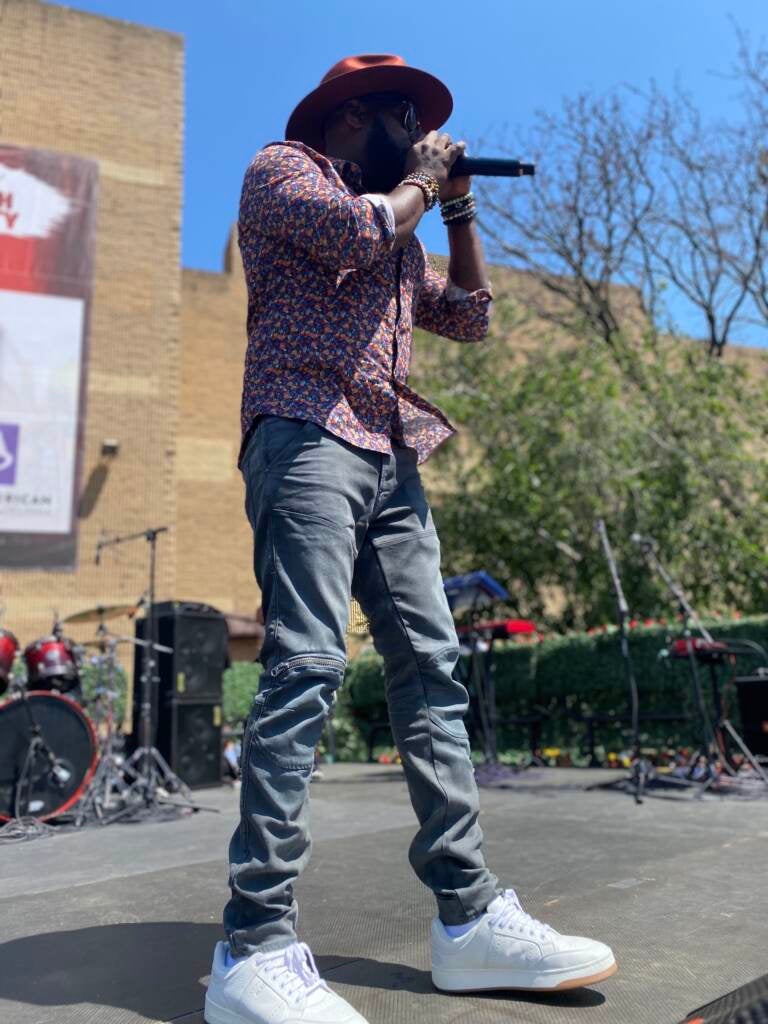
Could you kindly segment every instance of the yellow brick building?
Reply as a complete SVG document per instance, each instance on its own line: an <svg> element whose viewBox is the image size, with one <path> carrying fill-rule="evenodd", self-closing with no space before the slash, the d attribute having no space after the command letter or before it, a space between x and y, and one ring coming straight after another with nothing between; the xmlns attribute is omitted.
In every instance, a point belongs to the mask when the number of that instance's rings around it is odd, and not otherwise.
<svg viewBox="0 0 768 1024"><path fill-rule="evenodd" d="M99 164L99 187L86 401L84 460L80 490L78 563L74 572L0 571L1 620L25 645L50 630L54 612L64 616L95 605L134 603L146 588L148 552L144 541L105 552L98 567L93 559L99 537L168 525L158 544L158 598L206 602L233 616L229 622L235 637L259 602L252 570L252 540L243 509L243 484L236 468L247 296L234 231L228 238L220 274L180 268L184 49L182 37L33 0L0 0L0 143L90 157ZM522 294L534 284L527 276L495 270L496 289ZM542 343L529 323L524 335L510 337L510 353L522 353ZM729 358L748 354L755 370L765 367L759 353L730 349ZM80 641L93 634L92 626L71 626L66 631ZM249 644L246 637L233 644L233 657L248 656ZM120 443L115 457L101 453L107 438ZM114 622L118 631L132 631L129 619Z"/></svg>
<svg viewBox="0 0 768 1024"><path fill-rule="evenodd" d="M183 43L180 37L31 0L4 0L0 8L0 139L5 144L89 157L98 162L99 176L95 257L86 399L87 412L80 505L78 566L75 572L1 571L0 604L5 608L3 624L15 632L22 646L49 631L54 610L63 616L93 604L135 601L145 588L147 556L144 542L105 555L100 566L94 564L95 545L102 531L117 533L177 522L177 461L181 360L180 212L182 179L183 83ZM166 598L175 594L179 538L174 528L160 542L158 593ZM118 456L102 457L102 441L115 438L121 443ZM82 627L68 631L83 639L92 630Z"/></svg>

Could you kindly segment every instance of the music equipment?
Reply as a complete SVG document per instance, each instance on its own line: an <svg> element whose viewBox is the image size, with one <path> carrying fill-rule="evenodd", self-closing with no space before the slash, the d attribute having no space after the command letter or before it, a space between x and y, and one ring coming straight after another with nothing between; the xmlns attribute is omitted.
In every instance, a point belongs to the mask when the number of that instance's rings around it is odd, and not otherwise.
<svg viewBox="0 0 768 1024"><path fill-rule="evenodd" d="M461 156L454 163L448 177L471 176L510 177L531 176L535 175L535 165L531 163L523 163L517 160L502 158L478 158Z"/></svg>
<svg viewBox="0 0 768 1024"><path fill-rule="evenodd" d="M731 652L728 643L697 637L690 638L678 638L673 641L668 649L661 652L662 656L677 660L689 658L689 644L695 659L703 663L719 662Z"/></svg>
<svg viewBox="0 0 768 1024"><path fill-rule="evenodd" d="M98 605L94 607L65 617L61 622L68 623L89 623L94 622L98 623L108 620L121 617L134 615L138 606L133 604L123 605L118 605L106 606Z"/></svg>
<svg viewBox="0 0 768 1024"><path fill-rule="evenodd" d="M80 682L79 671L73 641L63 637L57 629L52 635L33 641L24 649L24 658L27 669L27 684L31 689L42 690L56 690L66 693L78 687Z"/></svg>
<svg viewBox="0 0 768 1024"><path fill-rule="evenodd" d="M0 628L0 696L4 693L8 687L16 655L19 649L19 644L14 634L8 630Z"/></svg>
<svg viewBox="0 0 768 1024"><path fill-rule="evenodd" d="M227 665L228 635L226 621L220 612L209 605L191 602L169 602L156 603L157 639L160 644L172 649L172 653L160 653L158 660L161 696L173 694L175 699L182 701L221 701L223 671ZM138 619L136 625L136 637L145 640L147 619Z"/></svg>
<svg viewBox="0 0 768 1024"><path fill-rule="evenodd" d="M473 633L478 633L485 639L507 639L512 636L519 635L530 635L536 633L536 625L533 621L524 619L506 619L486 622L479 622L473 625L464 625L457 627L457 633L460 638L469 636Z"/></svg>
<svg viewBox="0 0 768 1024"><path fill-rule="evenodd" d="M767 654L760 645L750 641L737 640L715 641L688 600L679 582L673 578L660 560L657 543L653 537L636 533L631 535L632 542L639 544L647 563L663 580L677 605L682 624L683 637L677 639L672 646L673 656L686 658L691 678L694 700L702 730L701 744L685 767L686 775L682 783L699 787L702 792L712 785L717 785L721 773L735 778L738 770L736 756L745 759L761 782L768 788L768 776L745 741L735 728L726 714L718 671L722 673L725 657L742 654L759 655L765 660ZM701 660L707 665L712 691L712 703L715 714L713 720L703 694L699 666ZM699 635L693 638L691 627L696 629ZM690 646L693 645L694 657L689 656ZM696 655L697 643L701 654Z"/></svg>
<svg viewBox="0 0 768 1024"><path fill-rule="evenodd" d="M60 815L76 804L87 788L98 762L98 745L92 724L83 710L72 700L59 694L32 691L25 696L0 704L0 822L26 816L45 821Z"/></svg>
<svg viewBox="0 0 768 1024"><path fill-rule="evenodd" d="M160 708L156 746L165 757L172 769L186 785L193 789L220 785L222 776L222 740L221 736L222 710L220 703L206 702L183 703L174 701Z"/></svg>
<svg viewBox="0 0 768 1024"><path fill-rule="evenodd" d="M735 677L733 681L736 687L737 698L744 739L750 750L755 754L768 756L768 675L750 675L752 676Z"/></svg>
<svg viewBox="0 0 768 1024"><path fill-rule="evenodd" d="M459 576L448 578L443 583L450 610L454 614L466 612L469 621L458 628L457 632L468 657L466 666L459 661L456 671L469 692L472 716L477 718L482 739L486 764L498 763L497 738L497 712L494 677L492 672L494 639L498 636L510 636L506 624L524 620L495 620L484 624L480 622L480 611L509 598L507 590L486 571L478 570Z"/></svg>
<svg viewBox="0 0 768 1024"><path fill-rule="evenodd" d="M449 578L443 581L444 590L446 594L451 612L456 613L469 609L473 611L489 606L498 601L504 601L509 599L509 595L505 588L486 572L481 570Z"/></svg>
<svg viewBox="0 0 768 1024"><path fill-rule="evenodd" d="M157 749L180 779L192 788L219 784L221 780L221 708L223 673L227 663L228 633L224 616L211 606L192 602L165 602L155 605L156 635L161 644L172 649L172 653L161 652L158 658L159 684L152 703L152 717ZM137 742L140 713L140 689L134 688L134 730L131 743ZM142 641L147 635L147 619L136 620L136 636ZM137 648L136 663L136 679L141 670L141 658Z"/></svg>

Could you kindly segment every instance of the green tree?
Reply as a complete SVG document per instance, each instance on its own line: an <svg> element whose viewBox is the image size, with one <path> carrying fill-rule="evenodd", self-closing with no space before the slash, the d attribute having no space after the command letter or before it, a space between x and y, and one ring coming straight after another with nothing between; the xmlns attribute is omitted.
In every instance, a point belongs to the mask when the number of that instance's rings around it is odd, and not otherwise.
<svg viewBox="0 0 768 1024"><path fill-rule="evenodd" d="M704 610L728 607L747 612L764 610L768 596L768 522L764 513L768 492L766 375L747 372L736 362L709 359L703 346L660 338L630 342L617 332L611 346L585 332L514 362L509 333L517 318L510 302L502 305L492 339L478 346L436 344L421 383L468 434L470 445L450 444L436 456L438 470L452 485L433 499L448 574L483 567L510 587L515 611L559 627L580 628L613 617L613 594L594 526L597 515L604 516L619 558L630 605L641 614L659 614L671 607L664 585L651 576L630 536L635 530L656 538L660 556Z"/></svg>

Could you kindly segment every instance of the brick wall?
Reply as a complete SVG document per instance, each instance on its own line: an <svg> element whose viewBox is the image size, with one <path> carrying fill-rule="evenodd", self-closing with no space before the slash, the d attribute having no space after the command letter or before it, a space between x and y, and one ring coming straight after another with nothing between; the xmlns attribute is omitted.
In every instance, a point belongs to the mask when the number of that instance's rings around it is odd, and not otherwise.
<svg viewBox="0 0 768 1024"><path fill-rule="evenodd" d="M176 437L179 383L180 306L179 236L182 171L183 96L183 41L174 35L30 0L0 0L0 141L85 156L99 161L99 188L89 363L83 488L89 494L79 526L79 567L73 573L3 572L0 578L0 604L6 607L4 622L24 645L49 630L54 607L62 616L94 604L135 601L146 586L147 545L142 541L103 556L101 568L94 565L93 554L100 531L129 532L176 522ZM159 542L158 597L175 597L177 534L174 529ZM120 454L104 464L99 451L104 438L120 440ZM85 639L93 629L80 626L67 632ZM96 486L106 469L103 487Z"/></svg>
<svg viewBox="0 0 768 1024"><path fill-rule="evenodd" d="M244 488L236 463L240 440L240 405L246 337L245 326L247 296L234 229L226 245L223 273L184 270L182 274L182 348L178 442L178 482L177 537L178 544L177 591L182 599L205 601L225 612L253 612L258 602L258 591L253 577L251 532L244 511Z"/></svg>

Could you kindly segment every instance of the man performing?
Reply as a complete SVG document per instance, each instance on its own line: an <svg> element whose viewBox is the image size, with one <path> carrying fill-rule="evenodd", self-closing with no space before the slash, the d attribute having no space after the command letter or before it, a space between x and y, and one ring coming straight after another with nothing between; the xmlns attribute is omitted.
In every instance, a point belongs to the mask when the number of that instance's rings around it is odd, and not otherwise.
<svg viewBox="0 0 768 1024"><path fill-rule="evenodd" d="M217 943L204 1015L208 1024L365 1024L364 1018L320 979L309 948L298 941L293 884L309 860L308 787L314 751L345 668L345 633L351 594L359 600L384 663L391 723L419 826L409 852L411 866L438 902L431 932L433 981L440 990L459 992L483 989L564 989L601 981L617 970L612 951L599 941L561 935L524 912L513 890L503 890L484 862L477 793L464 722L468 694L452 675L458 656L457 634L442 586L439 543L416 467L454 430L443 414L407 387L413 325L461 341L481 341L487 333L491 297L468 179L448 176L464 145L437 131L453 109L450 93L436 78L386 54L342 59L292 112L284 141L260 150L245 174L239 218L239 239L249 296L240 465L246 484L246 508L255 538L255 574L262 593L266 633L262 656L264 672L243 739L241 819L230 845L231 898L223 915L228 941ZM451 253L447 282L430 267L414 231L423 214L439 201Z"/></svg>

